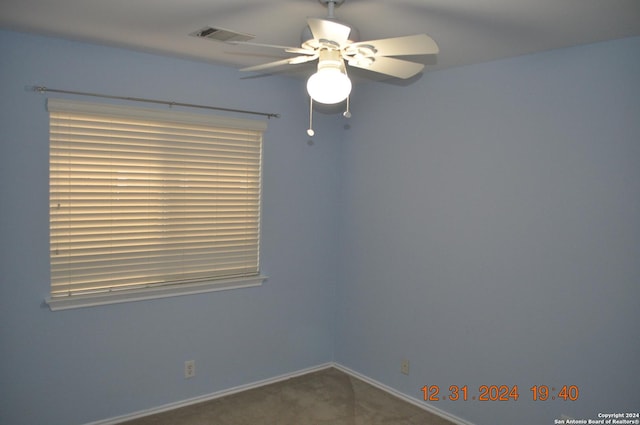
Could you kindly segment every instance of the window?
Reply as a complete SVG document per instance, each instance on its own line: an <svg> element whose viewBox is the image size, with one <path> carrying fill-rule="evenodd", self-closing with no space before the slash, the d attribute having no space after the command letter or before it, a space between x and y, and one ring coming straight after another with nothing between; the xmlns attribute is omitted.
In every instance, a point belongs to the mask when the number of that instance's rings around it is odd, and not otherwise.
<svg viewBox="0 0 640 425"><path fill-rule="evenodd" d="M205 115L53 99L49 99L50 127L50 237L51 293L48 302L52 310L261 284L259 252L262 136L267 124L262 121L224 118Z"/></svg>

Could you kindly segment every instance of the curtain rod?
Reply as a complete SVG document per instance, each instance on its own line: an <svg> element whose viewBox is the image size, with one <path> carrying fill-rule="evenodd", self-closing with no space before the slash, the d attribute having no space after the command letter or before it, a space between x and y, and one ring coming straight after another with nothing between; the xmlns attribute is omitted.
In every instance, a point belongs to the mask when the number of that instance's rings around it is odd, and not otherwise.
<svg viewBox="0 0 640 425"><path fill-rule="evenodd" d="M101 94L95 93L76 91L64 90L48 88L43 86L34 86L30 88L34 91L41 93L47 92L58 93L86 96L114 99L131 101L149 103L162 104L172 106L179 106L193 108L205 109L256 115L265 116L270 119L273 118L280 118L280 114L260 112L246 110L234 109L187 103L142 98L119 96Z"/></svg>

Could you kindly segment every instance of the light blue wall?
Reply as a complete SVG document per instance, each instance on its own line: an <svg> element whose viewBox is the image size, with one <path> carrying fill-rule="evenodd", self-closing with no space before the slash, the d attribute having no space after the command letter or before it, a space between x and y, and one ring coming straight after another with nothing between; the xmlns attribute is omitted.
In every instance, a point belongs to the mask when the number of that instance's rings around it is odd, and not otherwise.
<svg viewBox="0 0 640 425"><path fill-rule="evenodd" d="M315 145L306 144L307 112L302 82L275 77L242 80L234 69L54 39L0 31L0 423L10 425L74 425L122 415L248 383L331 361L333 350L333 304L336 280L338 211L338 153L342 128L326 116L317 116ZM151 98L281 113L283 118L270 120L264 143L264 184L262 266L269 279L262 287L51 313L42 303L48 292L48 121L44 96L25 90L25 86L36 84L55 88ZM183 379L183 361L194 358L198 375L192 380Z"/></svg>
<svg viewBox="0 0 640 425"><path fill-rule="evenodd" d="M640 330L640 262L640 39L634 38L430 73L406 87L382 83L359 85L354 89L352 126L344 131L340 117L317 114L315 145L306 145L307 110L303 82L274 77L240 80L235 69L17 33L0 32L0 407L0 424L81 424L178 401L334 360L419 399L423 385L519 385L521 397L517 402L433 402L434 406L481 425L504 423L546 424L563 413L580 418L606 411L636 410L640 403ZM264 153L263 270L270 278L263 287L52 313L41 303L48 291L47 142L48 123L44 97L24 89L33 83L62 88L279 112L284 118L269 121ZM581 392L578 402L532 402L529 386L577 384ZM183 379L182 364L189 358L197 361L197 378ZM411 360L410 376L398 373L402 358Z"/></svg>
<svg viewBox="0 0 640 425"><path fill-rule="evenodd" d="M640 37L429 73L407 88L383 83L359 86L353 100L353 120L343 152L341 254L336 361L419 399L424 385L439 385L445 393L450 385L467 385L475 394L480 385L519 385L520 399L514 402L438 401L430 404L480 425L507 424L550 424L563 413L576 418L596 417L598 412L638 411L640 404L640 93ZM532 401L531 385L578 385L579 401ZM401 358L411 360L411 374L406 377L399 372Z"/></svg>

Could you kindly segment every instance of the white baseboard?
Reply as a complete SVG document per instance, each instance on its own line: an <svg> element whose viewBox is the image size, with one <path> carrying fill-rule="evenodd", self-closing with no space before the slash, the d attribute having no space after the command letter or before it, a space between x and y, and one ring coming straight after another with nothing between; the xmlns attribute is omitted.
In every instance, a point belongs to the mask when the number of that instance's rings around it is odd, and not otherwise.
<svg viewBox="0 0 640 425"><path fill-rule="evenodd" d="M329 368L334 367L339 370L365 382L400 399L452 422L457 425L475 425L472 423L464 420L427 403L423 402L398 391L367 376L361 374L338 363L333 362L329 362L289 373L220 391L172 403L165 404L157 407L136 412L129 414L85 424L86 425L115 425L135 419L176 409L211 400L271 384Z"/></svg>
<svg viewBox="0 0 640 425"><path fill-rule="evenodd" d="M85 424L86 425L115 425L127 421L180 408L234 394L240 392L264 386L332 367L335 365L330 362L289 373L243 385L188 399L163 405L157 407L136 412L129 414Z"/></svg>
<svg viewBox="0 0 640 425"><path fill-rule="evenodd" d="M431 413L441 417L457 425L474 425L474 424L449 413L432 405L409 396L375 380L365 375L363 375L338 363L333 362L332 366L346 373L371 385L420 408Z"/></svg>

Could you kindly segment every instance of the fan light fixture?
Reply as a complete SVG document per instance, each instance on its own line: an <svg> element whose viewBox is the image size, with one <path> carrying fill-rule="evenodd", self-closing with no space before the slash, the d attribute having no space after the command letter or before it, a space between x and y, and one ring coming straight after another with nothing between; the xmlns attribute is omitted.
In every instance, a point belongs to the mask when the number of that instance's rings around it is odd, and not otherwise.
<svg viewBox="0 0 640 425"><path fill-rule="evenodd" d="M285 65L297 65L318 60L317 71L307 81L307 91L309 95L309 126L307 133L310 137L314 135L312 127L313 102L331 105L340 103L346 100L346 109L342 115L346 118L352 117L349 106L352 83L347 74L346 66L357 68L396 78L409 79L424 70L424 64L400 58L400 56L433 55L438 53L439 49L435 41L425 34L421 34L365 41L360 41L357 29L336 19L333 9L343 4L346 0L317 0L328 8L327 18L307 18L307 26L303 30L301 47L291 47L257 43L249 41L230 41L234 44L278 49L297 55L267 63L242 68L241 71L260 71Z"/></svg>
<svg viewBox="0 0 640 425"><path fill-rule="evenodd" d="M351 81L347 75L343 60L340 55L340 51L324 49L320 51L319 56L318 71L309 78L307 82L307 92L314 101L325 104L335 104L344 101L350 94L352 87Z"/></svg>

